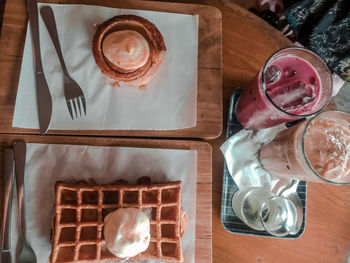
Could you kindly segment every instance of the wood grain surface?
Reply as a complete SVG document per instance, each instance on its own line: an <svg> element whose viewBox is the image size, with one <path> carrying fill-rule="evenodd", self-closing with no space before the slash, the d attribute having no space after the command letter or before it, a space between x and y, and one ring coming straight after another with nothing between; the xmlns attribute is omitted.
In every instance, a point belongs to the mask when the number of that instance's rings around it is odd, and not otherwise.
<svg viewBox="0 0 350 263"><path fill-rule="evenodd" d="M257 237L230 233L223 228L220 217L223 165L224 159L219 149L220 145L225 141L225 130L230 95L233 89L246 84L251 80L271 53L283 47L292 45L282 34L254 15L232 3L232 0L214 1L198 1L198 2L212 4L221 10L223 18L223 98L224 130L220 138L209 141L213 149L213 262L248 263L261 262L270 263L347 263L350 255L350 186L336 186L319 183L309 183L307 192L306 227L304 234L296 240L288 240L276 238Z"/></svg>
<svg viewBox="0 0 350 263"><path fill-rule="evenodd" d="M198 14L199 20L198 45L198 68L197 109L197 123L196 127L184 129L170 130L94 130L96 131L88 130L71 131L59 130L49 130L49 134L56 134L114 136L171 137L204 138L210 139L218 137L222 131L222 59L221 55L222 41L222 33L221 14L218 9L209 6L174 3L166 3L146 1L126 0L50 0L52 1L41 1L46 2L64 4L84 4L104 6L119 8L139 9L190 14ZM2 37L0 41L0 67L5 70L0 71L0 112L2 112L0 119L0 133L24 133L39 134L39 130L16 128L12 127L12 121L17 88L20 72L23 51L27 25L27 16L25 0L11 0L6 4L2 31Z"/></svg>
<svg viewBox="0 0 350 263"><path fill-rule="evenodd" d="M350 253L350 186L335 186L324 184L308 183L307 202L306 230L300 238L292 240L248 236L228 233L223 227L220 220L221 197L223 166L224 159L218 147L225 141L225 127L223 134L217 139L208 141L213 149L213 160L212 164L213 172L213 208L212 212L213 228L213 262L218 263L226 262L243 263L263 262L268 263L346 263ZM283 47L292 45L282 34L254 15L231 2L236 0L182 0L182 2L197 4L206 4L214 6L222 12L223 92L223 125L226 126L229 98L232 90L240 86L246 85L255 75L271 53ZM15 90L5 95L0 92L0 104L15 95ZM21 21L26 19L22 16L14 14L13 19ZM73 143L82 139L70 137ZM16 68L16 62L7 66ZM11 39L1 40L11 44ZM10 69L1 67L9 73ZM20 13L24 11L18 6ZM45 140L51 141L51 137ZM7 135L11 139L11 135Z"/></svg>
<svg viewBox="0 0 350 263"><path fill-rule="evenodd" d="M0 160L2 160L4 149L8 147L12 147L13 141L20 140L27 142L37 143L66 144L91 145L96 146L126 146L131 147L154 148L179 149L197 150L197 175L196 220L195 262L207 263L212 261L212 226L211 222L212 206L211 194L212 184L212 163L211 165L212 155L211 146L207 143L199 141L176 140L169 140L133 139L111 138L83 137L74 137L66 136L62 137L54 136L22 135L10 135L0 134ZM3 163L0 161L0 171L2 171Z"/></svg>

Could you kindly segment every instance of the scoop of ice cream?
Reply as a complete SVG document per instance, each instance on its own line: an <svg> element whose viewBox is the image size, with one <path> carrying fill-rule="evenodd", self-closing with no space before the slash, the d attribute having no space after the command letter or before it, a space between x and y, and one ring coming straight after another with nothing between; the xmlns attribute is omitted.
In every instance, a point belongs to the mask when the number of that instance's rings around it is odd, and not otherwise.
<svg viewBox="0 0 350 263"><path fill-rule="evenodd" d="M102 51L104 56L113 64L119 68L129 71L135 70L143 66L147 61L149 57L150 52L148 43L146 39L141 34L136 31L132 30L119 30L121 31L116 31L109 34L105 37L102 43Z"/></svg>
<svg viewBox="0 0 350 263"><path fill-rule="evenodd" d="M144 251L148 248L150 240L150 223L149 219L146 214L139 209L133 208L121 208L107 215L104 221L104 235L106 242L107 247L111 253L121 258L126 258L135 256L140 253Z"/></svg>

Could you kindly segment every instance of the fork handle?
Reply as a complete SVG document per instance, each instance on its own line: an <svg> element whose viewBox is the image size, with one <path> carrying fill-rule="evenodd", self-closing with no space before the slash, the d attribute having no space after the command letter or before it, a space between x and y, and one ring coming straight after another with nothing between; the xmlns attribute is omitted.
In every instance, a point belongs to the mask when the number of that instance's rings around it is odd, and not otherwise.
<svg viewBox="0 0 350 263"><path fill-rule="evenodd" d="M46 26L58 56L64 74L68 76L69 76L65 63L59 41L57 30L54 14L52 8L49 6L44 6L40 9L40 13L43 20Z"/></svg>
<svg viewBox="0 0 350 263"><path fill-rule="evenodd" d="M5 149L3 163L4 167L3 170L4 174L3 175L4 185L5 183L4 202L2 219L1 230L0 247L2 253L6 252L10 252L11 248L10 241L10 230L11 218L10 220L11 214L12 201L13 181L13 176L14 154L12 149Z"/></svg>

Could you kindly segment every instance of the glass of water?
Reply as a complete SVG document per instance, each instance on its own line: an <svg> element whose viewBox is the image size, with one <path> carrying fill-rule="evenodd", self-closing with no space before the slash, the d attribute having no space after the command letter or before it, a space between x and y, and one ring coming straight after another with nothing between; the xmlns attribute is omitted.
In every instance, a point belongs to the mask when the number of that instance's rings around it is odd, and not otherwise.
<svg viewBox="0 0 350 263"><path fill-rule="evenodd" d="M300 226L300 220L302 220L302 215L300 215L294 203L290 200L282 196L276 196L274 193L267 189L262 187L250 187L236 192L232 199L232 207L236 216L242 220L245 224L254 229L260 231L265 231L274 236L279 236L279 237L287 235L291 233L295 234Z"/></svg>
<svg viewBox="0 0 350 263"><path fill-rule="evenodd" d="M302 219L302 215L298 214L297 208L294 203L290 200L284 197L280 196L273 196L264 202L260 208L259 213L259 217L264 228L268 233L274 236L281 237L290 234L296 234L300 229Z"/></svg>
<svg viewBox="0 0 350 263"><path fill-rule="evenodd" d="M249 187L242 190L238 190L234 195L232 201L232 207L236 216L242 220L245 224L254 229L260 231L264 230L264 226L262 224L260 217L260 209L263 204L270 198L275 195L269 190L262 187Z"/></svg>

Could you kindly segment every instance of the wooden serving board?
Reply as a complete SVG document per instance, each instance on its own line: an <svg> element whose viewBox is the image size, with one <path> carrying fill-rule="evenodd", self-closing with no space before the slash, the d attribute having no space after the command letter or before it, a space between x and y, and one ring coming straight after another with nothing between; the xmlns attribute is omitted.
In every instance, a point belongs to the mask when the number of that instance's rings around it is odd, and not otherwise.
<svg viewBox="0 0 350 263"><path fill-rule="evenodd" d="M212 174L212 150L210 145L204 142L183 140L176 141L172 140L129 139L111 138L82 137L60 136L17 135L16 135L0 135L0 170L3 171L3 155L5 147L12 147L13 141L20 140L31 143L64 144L73 144L99 146L119 146L151 148L180 149L197 150L197 169L196 224L195 257L195 262L201 262L205 263L212 262ZM0 189L2 189L3 183L2 177L3 175L1 172L1 182ZM3 202L1 202L0 212L1 211Z"/></svg>
<svg viewBox="0 0 350 263"><path fill-rule="evenodd" d="M46 2L64 4L85 4L121 8L149 10L189 14L198 14L199 18L198 45L198 77L197 100L197 123L196 127L184 129L172 130L80 130L50 130L48 134L86 135L156 137L178 137L211 139L219 136L222 131L222 21L221 12L216 8L204 5L128 0L51 0ZM13 128L12 124L17 88L20 72L28 18L26 8L25 0L11 0L6 3L0 43L0 113L0 133L22 133L39 134L39 130L31 129Z"/></svg>

